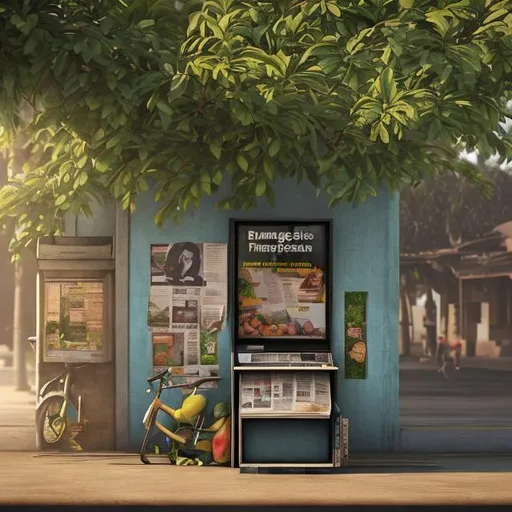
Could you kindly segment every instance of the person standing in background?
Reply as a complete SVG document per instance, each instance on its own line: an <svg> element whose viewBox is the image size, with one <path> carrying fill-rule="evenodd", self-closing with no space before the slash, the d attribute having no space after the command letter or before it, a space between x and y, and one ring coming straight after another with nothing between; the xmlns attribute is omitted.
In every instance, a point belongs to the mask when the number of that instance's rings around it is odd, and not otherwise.
<svg viewBox="0 0 512 512"><path fill-rule="evenodd" d="M451 352L450 346L447 340L444 336L439 336L437 341L436 358L438 365L438 372L442 374L447 379L446 368L447 364L450 358L450 350Z"/></svg>
<svg viewBox="0 0 512 512"><path fill-rule="evenodd" d="M437 330L437 324L436 305L432 295L432 290L433 289L429 288L426 293L425 314L423 321L426 333L427 341L427 345L430 357L435 357L437 346L436 342Z"/></svg>
<svg viewBox="0 0 512 512"><path fill-rule="evenodd" d="M462 343L461 341L458 337L450 347L453 352L454 356L454 365L456 370L460 370L460 363L462 348Z"/></svg>

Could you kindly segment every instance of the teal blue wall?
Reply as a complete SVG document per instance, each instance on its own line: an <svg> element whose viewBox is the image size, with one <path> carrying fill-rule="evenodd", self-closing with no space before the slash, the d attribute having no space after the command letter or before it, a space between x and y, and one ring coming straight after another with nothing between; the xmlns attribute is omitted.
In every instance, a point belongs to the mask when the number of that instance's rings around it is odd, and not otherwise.
<svg viewBox="0 0 512 512"><path fill-rule="evenodd" d="M398 368L398 351L399 201L385 192L355 208L347 204L328 211L325 198L316 198L313 188L308 184L298 185L294 183L283 183L276 187L277 206L273 208L265 204L249 212L234 212L213 210L214 199L206 200L201 209L190 215L179 225L169 223L159 230L154 225L152 219L157 207L149 193L140 199L131 221L130 236L130 326L129 401L130 443L132 448L138 449L143 437L142 417L149 404L146 381L152 370L152 357L146 317L150 278L150 244L171 243L187 240L194 242L229 242L229 218L266 219L333 219L333 353L338 366L343 369L344 291L368 291L368 378L364 380L343 380L343 370L339 372L337 399L343 414L350 419L350 446L352 451L390 451L396 449L399 437ZM229 376L230 356L229 325L219 337L220 369L222 377ZM229 398L229 382L226 377L209 403Z"/></svg>

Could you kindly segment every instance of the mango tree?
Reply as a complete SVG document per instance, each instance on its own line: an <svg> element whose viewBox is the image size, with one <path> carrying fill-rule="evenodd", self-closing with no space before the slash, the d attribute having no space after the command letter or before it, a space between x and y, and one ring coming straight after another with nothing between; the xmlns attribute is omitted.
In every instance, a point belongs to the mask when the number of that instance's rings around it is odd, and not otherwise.
<svg viewBox="0 0 512 512"><path fill-rule="evenodd" d="M8 184L0 190L0 218L14 217L12 250L18 250L42 233L60 233L65 212L90 213L90 200L112 196L133 212L139 195L150 189L161 206L154 220L159 225L167 219L177 220L205 197L219 192L217 208L251 209L261 197L274 202L273 184L279 179L308 180L332 207L341 202L358 203L386 188L392 191L447 172L468 178L488 195L493 191L476 167L457 158L460 150L477 151L484 157L499 153L504 160L512 155L511 137L501 128L511 91L512 61L512 0L270 0L263 2L235 0L176 1L172 0L117 0L58 2L47 0L5 0L0 7L0 129L5 149L23 136L24 156L19 166L12 165Z"/></svg>

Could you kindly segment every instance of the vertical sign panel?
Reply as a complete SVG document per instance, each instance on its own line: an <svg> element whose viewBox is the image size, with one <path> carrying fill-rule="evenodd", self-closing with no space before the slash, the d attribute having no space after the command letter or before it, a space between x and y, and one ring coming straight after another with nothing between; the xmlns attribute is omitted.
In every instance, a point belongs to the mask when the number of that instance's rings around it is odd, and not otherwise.
<svg viewBox="0 0 512 512"><path fill-rule="evenodd" d="M367 340L366 336L367 314L367 292L345 292L345 378L350 379L365 379L367 376Z"/></svg>

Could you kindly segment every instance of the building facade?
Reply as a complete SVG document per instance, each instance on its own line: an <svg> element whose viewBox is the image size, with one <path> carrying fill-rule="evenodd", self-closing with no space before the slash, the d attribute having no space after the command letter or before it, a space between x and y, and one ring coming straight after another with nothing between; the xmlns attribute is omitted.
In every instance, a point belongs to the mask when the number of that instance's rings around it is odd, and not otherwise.
<svg viewBox="0 0 512 512"><path fill-rule="evenodd" d="M129 220L129 276L127 353L117 347L118 407L124 411L123 398L126 402L128 438L123 441L132 449L139 448L144 433L142 418L150 400L146 380L152 373L152 347L147 322L147 314L150 285L150 244L170 244L187 241L198 243L229 243L229 219L274 220L308 220L332 219L333 226L332 241L333 292L332 317L333 355L339 368L336 395L336 400L342 412L351 422L351 450L380 452L396 450L399 438L398 361L398 277L399 265L398 242L398 199L384 192L356 208L346 204L328 211L326 198L316 198L314 188L307 184L298 185L294 183L278 183L276 190L277 206L273 208L262 201L259 207L247 212L220 211L213 207L216 198L207 198L199 209L186 216L180 224L167 223L160 229L153 224L153 217L158 208L150 194L139 198L136 210ZM368 351L368 370L366 380L348 380L343 377L344 339L344 294L348 291L368 291L367 337ZM229 401L230 379L230 319L228 315L227 326L219 336L219 359L221 382L213 400ZM128 382L123 381L124 360L127 355ZM118 253L117 283L123 279L123 270L120 266ZM117 314L119 323L124 313L120 303ZM117 332L118 345L122 346L122 333ZM118 437L122 428L118 422Z"/></svg>

